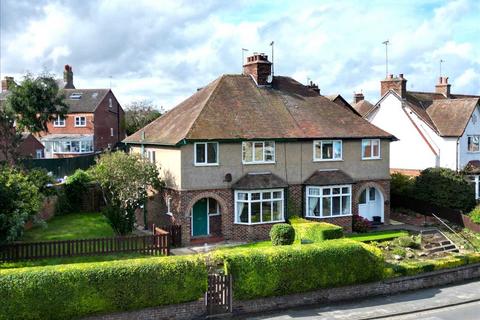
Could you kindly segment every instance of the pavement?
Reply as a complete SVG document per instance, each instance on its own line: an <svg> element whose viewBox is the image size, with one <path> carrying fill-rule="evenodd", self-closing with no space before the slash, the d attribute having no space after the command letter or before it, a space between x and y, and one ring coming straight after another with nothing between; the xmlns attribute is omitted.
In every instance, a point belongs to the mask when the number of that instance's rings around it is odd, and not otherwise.
<svg viewBox="0 0 480 320"><path fill-rule="evenodd" d="M204 253L209 252L213 250L225 247L237 246L243 244L247 243L245 242L233 241L226 241L228 240L214 243L209 243L211 244L206 243L202 245L197 245L184 247L174 248L170 250L171 254L174 255L186 255Z"/></svg>
<svg viewBox="0 0 480 320"><path fill-rule="evenodd" d="M255 320L281 320L294 319L299 320L303 319L332 320L342 319L355 320L380 319L405 320L409 319L436 320L467 320L480 319L480 280L457 285L426 289L387 296L380 296L354 301L324 305L318 305L292 309L288 309L276 312L241 318Z"/></svg>

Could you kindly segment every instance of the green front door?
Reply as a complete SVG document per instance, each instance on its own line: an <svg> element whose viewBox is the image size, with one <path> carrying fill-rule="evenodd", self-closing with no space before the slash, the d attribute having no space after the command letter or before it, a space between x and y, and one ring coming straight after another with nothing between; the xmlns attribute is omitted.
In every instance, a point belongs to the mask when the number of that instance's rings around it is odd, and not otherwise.
<svg viewBox="0 0 480 320"><path fill-rule="evenodd" d="M204 198L195 203L193 207L192 220L192 236L201 236L208 235L208 219L207 204L207 200L208 199Z"/></svg>

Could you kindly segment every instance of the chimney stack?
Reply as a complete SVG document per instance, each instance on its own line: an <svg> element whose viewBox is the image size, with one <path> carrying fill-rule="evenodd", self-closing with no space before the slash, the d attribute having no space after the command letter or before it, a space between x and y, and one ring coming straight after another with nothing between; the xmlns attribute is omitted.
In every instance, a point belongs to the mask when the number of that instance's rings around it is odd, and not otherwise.
<svg viewBox="0 0 480 320"><path fill-rule="evenodd" d="M387 92L390 90L394 91L403 98L405 97L406 91L406 86L407 80L405 79L403 74L399 74L398 77L394 77L391 73L386 79L381 81L381 96L382 96Z"/></svg>
<svg viewBox="0 0 480 320"><path fill-rule="evenodd" d="M271 75L271 67L272 63L268 60L268 56L262 53L255 53L251 56L247 57L247 62L243 66L243 75L251 75L255 80L257 85L265 85L269 84L267 81L269 76Z"/></svg>
<svg viewBox="0 0 480 320"><path fill-rule="evenodd" d="M316 84L311 81L310 82L307 86L310 90L311 89L320 95L320 89L317 84Z"/></svg>
<svg viewBox="0 0 480 320"><path fill-rule="evenodd" d="M451 84L448 83L448 77L439 77L439 81L437 85L435 87L435 92L444 95L446 98L450 98L450 92Z"/></svg>
<svg viewBox="0 0 480 320"><path fill-rule="evenodd" d="M358 102L363 101L365 97L364 96L362 92L358 93L355 93L354 91L353 100L353 104L357 104Z"/></svg>
<svg viewBox="0 0 480 320"><path fill-rule="evenodd" d="M11 90L12 86L16 85L15 84L14 78L9 76L4 76L6 77L2 80L1 81L1 90L2 92Z"/></svg>
<svg viewBox="0 0 480 320"><path fill-rule="evenodd" d="M73 83L73 73L72 68L71 66L67 64L64 68L64 75L63 73L64 79L64 88L67 89L75 89L75 87Z"/></svg>

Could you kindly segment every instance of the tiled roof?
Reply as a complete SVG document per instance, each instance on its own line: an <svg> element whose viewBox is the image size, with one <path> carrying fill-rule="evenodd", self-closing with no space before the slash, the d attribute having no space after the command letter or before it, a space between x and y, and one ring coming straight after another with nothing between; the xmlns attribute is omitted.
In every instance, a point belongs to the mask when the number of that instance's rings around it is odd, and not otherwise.
<svg viewBox="0 0 480 320"><path fill-rule="evenodd" d="M341 170L318 170L313 173L309 178L304 181L304 185L312 185L316 186L342 184L350 184L354 182L352 178L347 174Z"/></svg>
<svg viewBox="0 0 480 320"><path fill-rule="evenodd" d="M441 136L450 137L458 137L462 135L475 108L479 103L480 96L466 95L456 95L452 94L449 99L439 93L415 92L407 91L405 98L407 106L428 125Z"/></svg>
<svg viewBox="0 0 480 320"><path fill-rule="evenodd" d="M374 109L374 105L368 101L366 100L362 100L353 105L353 108L363 117L364 117Z"/></svg>
<svg viewBox="0 0 480 320"><path fill-rule="evenodd" d="M223 75L153 122L124 140L127 143L141 143L143 131L146 135L142 143L151 144L175 145L184 140L190 141L201 140L292 139L331 138L356 138L373 137L395 139L392 135L376 127L352 112L348 111L289 77L274 77L271 87L257 87L251 77L242 75Z"/></svg>
<svg viewBox="0 0 480 320"><path fill-rule="evenodd" d="M284 188L288 186L287 182L282 179L274 174L270 173L247 173L236 182L232 185L232 189L243 190L269 189L278 188Z"/></svg>

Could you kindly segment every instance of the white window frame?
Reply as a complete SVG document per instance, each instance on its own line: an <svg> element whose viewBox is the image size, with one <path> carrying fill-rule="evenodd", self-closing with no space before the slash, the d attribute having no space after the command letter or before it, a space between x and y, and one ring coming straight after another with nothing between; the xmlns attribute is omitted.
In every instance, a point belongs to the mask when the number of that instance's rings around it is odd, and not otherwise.
<svg viewBox="0 0 480 320"><path fill-rule="evenodd" d="M207 198L207 205L208 215L211 216L218 216L220 215L220 211L219 204L217 200L212 198ZM216 201L216 212L212 213L209 211L210 207L210 199L212 199Z"/></svg>
<svg viewBox="0 0 480 320"><path fill-rule="evenodd" d="M219 143L217 142L197 142L195 143L194 144L194 165L197 166L218 166L219 164L219 151L220 153L219 147ZM216 151L217 149L216 155L216 159L215 163L208 163L208 144L216 144ZM203 145L204 150L205 154L205 162L198 162L197 159L197 148L202 146L200 145Z"/></svg>
<svg viewBox="0 0 480 320"><path fill-rule="evenodd" d="M54 118L53 125L55 127L65 127L66 125L66 117L62 117L58 116L55 120Z"/></svg>
<svg viewBox="0 0 480 320"><path fill-rule="evenodd" d="M86 127L86 123L87 121L85 116L75 116L75 121L74 126L77 127ZM83 125L82 122L82 118L83 120Z"/></svg>
<svg viewBox="0 0 480 320"><path fill-rule="evenodd" d="M469 177L470 181L473 185L475 189L475 199L478 200L480 199L480 176L478 175L470 175Z"/></svg>
<svg viewBox="0 0 480 320"><path fill-rule="evenodd" d="M234 214L234 218L235 224L250 225L267 224L271 224L280 223L285 221L285 204L284 189L260 189L258 190L235 190ZM266 202L263 198L263 194L268 192L272 193L270 199L265 200L270 200L272 209L274 201L281 201L281 220L270 221L262 222L264 221L256 222L251 222L251 204L259 202L259 203ZM245 203L248 207L248 222L241 222L237 211L239 202ZM238 193L244 193L248 194L247 200L238 200ZM260 200L251 200L251 193L260 193ZM281 198L272 198L274 192L281 192ZM262 220L262 212L263 208L260 204L260 220ZM272 219L273 217L273 209L272 212Z"/></svg>
<svg viewBox="0 0 480 320"><path fill-rule="evenodd" d="M112 108L113 106L113 102L111 96L109 99L109 108Z"/></svg>
<svg viewBox="0 0 480 320"><path fill-rule="evenodd" d="M44 157L44 149L36 149L36 157L34 158L39 159L45 158Z"/></svg>
<svg viewBox="0 0 480 320"><path fill-rule="evenodd" d="M151 163L155 164L156 162L156 150L144 150L144 158L145 158Z"/></svg>
<svg viewBox="0 0 480 320"><path fill-rule="evenodd" d="M330 185L326 186L307 186L305 190L305 217L311 218L322 219L352 216L352 185ZM322 210L323 206L323 198L327 198L340 197L340 215L333 215L333 201L330 201L330 215L324 217L320 209L320 216L310 215L309 210L309 198L320 198L319 206ZM345 214L342 213L342 196L350 196L349 207L349 213ZM312 189L319 189L319 195L310 195L309 192ZM340 194L333 195L333 188L340 188ZM330 189L330 195L323 195L323 189ZM343 193L341 188L348 188L348 193Z"/></svg>
<svg viewBox="0 0 480 320"><path fill-rule="evenodd" d="M276 160L276 145L275 141L267 140L263 141L243 141L241 150L242 164L274 164ZM266 142L274 144L273 145L273 154L272 160L265 160L266 156L266 151L265 144ZM262 146L263 154L262 160L255 160L255 144L256 144L261 142ZM246 143L251 143L252 145L252 157L251 161L245 160L245 151L244 151Z"/></svg>
<svg viewBox="0 0 480 320"><path fill-rule="evenodd" d="M372 160L381 159L381 143L380 139L362 139L361 146L361 154L362 160ZM373 141L376 141L378 144L378 155L376 156L373 155L373 147L371 147L371 152L370 157L364 157L364 142L367 142L365 141L370 141L371 145Z"/></svg>
<svg viewBox="0 0 480 320"><path fill-rule="evenodd" d="M313 160L314 162L327 161L342 161L343 159L343 141L341 140L335 139L337 140L314 140L313 143ZM340 157L338 158L333 157L330 159L326 159L322 158L323 154L322 150L324 144L331 143L333 148L334 144L339 142L340 144ZM320 156L322 157L318 158L316 156L316 148L319 143L320 145Z"/></svg>
<svg viewBox="0 0 480 320"><path fill-rule="evenodd" d="M480 153L480 135L468 135L467 138L467 152L470 153ZM475 137L479 140L478 145L478 150L476 151L471 151L469 147L470 145L470 140L474 138Z"/></svg>
<svg viewBox="0 0 480 320"><path fill-rule="evenodd" d="M166 214L170 216L173 216L173 213L171 211L171 205L172 197L168 196L170 197L167 197L166 202L167 210Z"/></svg>

